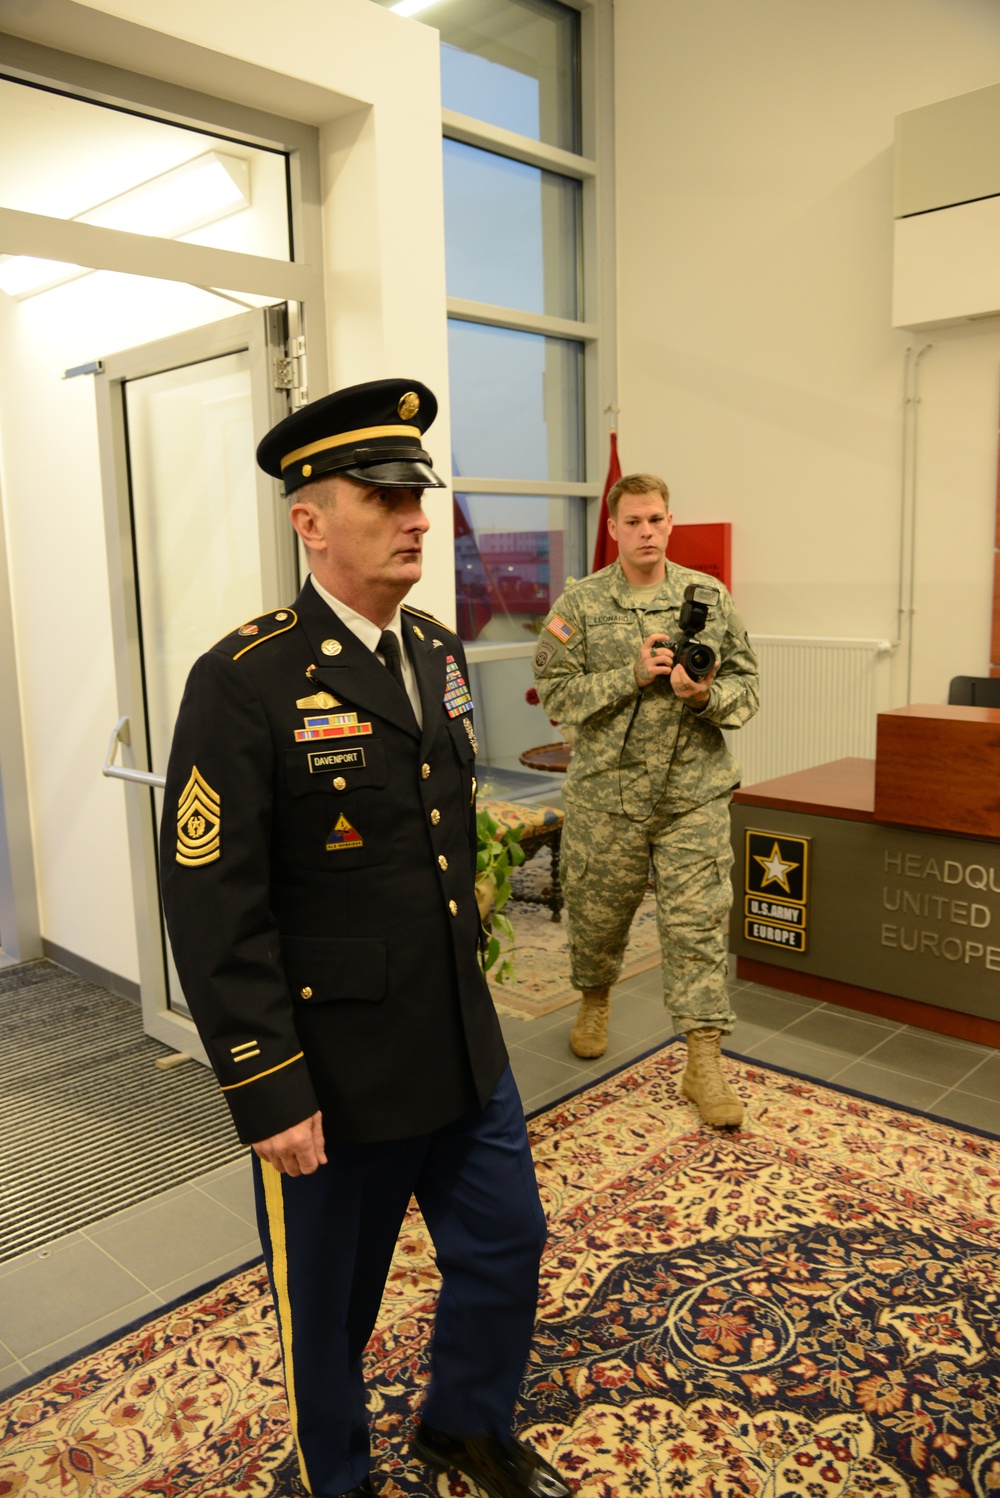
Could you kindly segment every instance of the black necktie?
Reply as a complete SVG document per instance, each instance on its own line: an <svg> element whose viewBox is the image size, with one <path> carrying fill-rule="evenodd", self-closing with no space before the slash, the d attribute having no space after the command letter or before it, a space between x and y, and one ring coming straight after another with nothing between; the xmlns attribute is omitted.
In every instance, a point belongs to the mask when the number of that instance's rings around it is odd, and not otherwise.
<svg viewBox="0 0 1000 1498"><path fill-rule="evenodd" d="M382 632L377 649L387 669L409 700L403 674L400 645L397 636L390 629Z"/></svg>

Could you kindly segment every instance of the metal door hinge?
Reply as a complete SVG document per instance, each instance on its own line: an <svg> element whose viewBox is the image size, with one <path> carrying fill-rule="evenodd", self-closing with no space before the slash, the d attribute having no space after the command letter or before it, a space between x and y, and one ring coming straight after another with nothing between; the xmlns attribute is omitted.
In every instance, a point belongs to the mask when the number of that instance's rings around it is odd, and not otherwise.
<svg viewBox="0 0 1000 1498"><path fill-rule="evenodd" d="M276 389L291 392L291 405L293 410L307 403L308 395L305 336L298 336L288 339L286 354L274 357L274 385Z"/></svg>

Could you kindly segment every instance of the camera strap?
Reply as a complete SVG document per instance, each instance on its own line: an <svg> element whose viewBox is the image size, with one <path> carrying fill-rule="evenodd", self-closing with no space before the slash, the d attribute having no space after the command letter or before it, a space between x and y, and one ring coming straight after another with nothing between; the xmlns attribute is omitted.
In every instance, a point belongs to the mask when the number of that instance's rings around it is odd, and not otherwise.
<svg viewBox="0 0 1000 1498"><path fill-rule="evenodd" d="M619 797L622 814L634 825L641 825L651 820L656 813L668 787L670 774L676 752L683 719L683 707L678 713L676 730L667 765L662 791L648 813L641 817L633 816L625 807L622 783L622 766L627 745L641 708L645 692L652 690L655 682L644 688L637 688L638 694L633 706L620 749L618 767ZM637 603L633 605L635 611L640 647L646 636L644 628L645 609L643 605Z"/></svg>

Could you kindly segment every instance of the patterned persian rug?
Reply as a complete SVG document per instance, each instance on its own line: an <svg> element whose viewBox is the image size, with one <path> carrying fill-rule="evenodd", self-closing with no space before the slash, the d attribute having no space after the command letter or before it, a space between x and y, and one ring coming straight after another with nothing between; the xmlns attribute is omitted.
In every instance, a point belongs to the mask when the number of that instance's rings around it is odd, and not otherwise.
<svg viewBox="0 0 1000 1498"><path fill-rule="evenodd" d="M749 1106L748 1125L734 1136L708 1131L678 1095L681 1048L671 1044L537 1117L531 1129L550 1226L537 1337L517 1425L569 1478L583 1498L748 1498L989 1498L1000 1490L1000 1142L745 1062L731 1062L734 1081ZM0 1404L0 1494L24 1498L123 1498L127 1495L275 1498L297 1492L270 1300L261 1271L252 1267ZM468 1485L408 1463L405 1446L426 1376L427 1335L438 1282L422 1222L413 1216L398 1249L376 1336L369 1349L370 1405L380 1492L391 1498L468 1495Z"/></svg>
<svg viewBox="0 0 1000 1498"><path fill-rule="evenodd" d="M539 1017L579 1001L579 991L571 988L566 909L559 922L553 922L551 910L538 901L551 888L551 859L547 847L518 868L512 876L512 898L506 909L514 927L516 943L514 979L501 983L491 982L490 989L498 1012L528 1019ZM661 953L657 934L655 898L651 890L643 899L633 921L620 980L660 965Z"/></svg>

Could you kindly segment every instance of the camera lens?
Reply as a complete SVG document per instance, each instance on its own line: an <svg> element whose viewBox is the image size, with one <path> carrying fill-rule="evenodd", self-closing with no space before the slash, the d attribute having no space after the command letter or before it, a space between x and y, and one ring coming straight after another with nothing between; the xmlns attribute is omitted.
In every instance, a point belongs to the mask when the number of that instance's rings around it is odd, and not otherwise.
<svg viewBox="0 0 1000 1498"><path fill-rule="evenodd" d="M709 646L699 642L692 642L683 653L682 663L687 674L693 681L700 681L710 673L716 663L716 656L714 650Z"/></svg>

